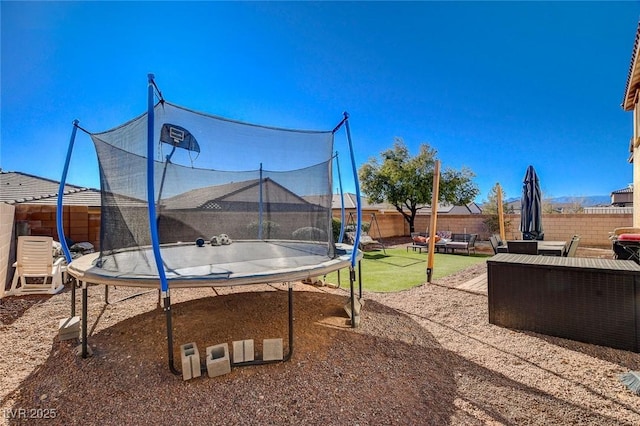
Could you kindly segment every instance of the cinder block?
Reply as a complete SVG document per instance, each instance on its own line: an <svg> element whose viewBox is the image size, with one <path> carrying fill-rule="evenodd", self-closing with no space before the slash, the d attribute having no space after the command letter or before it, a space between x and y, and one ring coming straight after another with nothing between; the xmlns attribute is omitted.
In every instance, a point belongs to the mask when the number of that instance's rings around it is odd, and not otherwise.
<svg viewBox="0 0 640 426"><path fill-rule="evenodd" d="M181 354L181 365L183 377L183 380L188 380L192 378L191 369L191 361L189 356L186 356L182 351Z"/></svg>
<svg viewBox="0 0 640 426"><path fill-rule="evenodd" d="M77 330L73 331L64 333L60 333L58 336L58 340L61 341L74 339L79 338L79 330Z"/></svg>
<svg viewBox="0 0 640 426"><path fill-rule="evenodd" d="M209 377L215 377L221 375L231 373L231 366L229 354L229 348L228 343L223 343L217 345L206 347L206 360L207 372Z"/></svg>
<svg viewBox="0 0 640 426"><path fill-rule="evenodd" d="M275 339L263 339L263 361L279 360L283 360L283 338L277 338Z"/></svg>
<svg viewBox="0 0 640 426"><path fill-rule="evenodd" d="M356 298L354 301L354 304L355 314L357 318L360 314L361 309L364 304L365 300ZM351 299L349 298L347 302L344 306L345 311L351 319Z"/></svg>
<svg viewBox="0 0 640 426"><path fill-rule="evenodd" d="M253 361L255 359L254 350L254 342L252 338L248 340L236 341L233 342L233 362L237 363L249 361Z"/></svg>
<svg viewBox="0 0 640 426"><path fill-rule="evenodd" d="M60 319L59 322L59 331L78 330L80 329L80 318L79 316L75 316L73 317Z"/></svg>
<svg viewBox="0 0 640 426"><path fill-rule="evenodd" d="M183 375L183 380L188 380L197 377L201 375L199 351L195 342L191 342L180 346L181 358L182 371Z"/></svg>
<svg viewBox="0 0 640 426"><path fill-rule="evenodd" d="M73 339L79 337L80 325L80 316L74 316L74 317L59 319L59 327L58 338L60 341Z"/></svg>

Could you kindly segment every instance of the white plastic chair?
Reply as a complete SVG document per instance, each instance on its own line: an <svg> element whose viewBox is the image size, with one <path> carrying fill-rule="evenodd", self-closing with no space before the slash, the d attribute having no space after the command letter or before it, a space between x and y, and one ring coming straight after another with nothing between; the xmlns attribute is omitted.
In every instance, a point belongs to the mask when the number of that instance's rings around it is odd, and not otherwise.
<svg viewBox="0 0 640 426"><path fill-rule="evenodd" d="M12 265L16 268L14 275L11 288L4 296L31 294L55 294L64 289L63 281L62 277L64 258L59 258L54 263L53 254L53 241L52 237L40 236L18 236L17 257L17 261Z"/></svg>

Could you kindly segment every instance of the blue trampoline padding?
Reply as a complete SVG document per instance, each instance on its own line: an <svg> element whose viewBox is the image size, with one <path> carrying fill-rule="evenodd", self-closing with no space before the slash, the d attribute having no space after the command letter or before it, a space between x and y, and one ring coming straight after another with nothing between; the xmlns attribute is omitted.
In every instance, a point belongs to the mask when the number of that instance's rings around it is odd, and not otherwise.
<svg viewBox="0 0 640 426"><path fill-rule="evenodd" d="M327 255L327 245L313 242L278 240L261 241L257 240L241 241L228 245L199 247L193 243L177 244L160 247L166 275L170 288L178 288L224 286L295 281L323 275L350 266L353 247L343 244L336 244L336 257L332 258ZM81 281L98 284L125 286L158 288L160 279L155 267L152 248L146 247L139 249L123 250L110 254L93 253L79 258L71 262L66 269L69 274ZM357 257L362 258L362 252L358 249ZM97 266L100 259L101 267Z"/></svg>

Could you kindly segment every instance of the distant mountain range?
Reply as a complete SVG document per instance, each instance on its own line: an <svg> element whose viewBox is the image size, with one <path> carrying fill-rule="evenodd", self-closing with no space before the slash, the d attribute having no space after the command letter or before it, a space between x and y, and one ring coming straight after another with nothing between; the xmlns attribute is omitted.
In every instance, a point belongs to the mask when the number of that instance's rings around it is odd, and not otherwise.
<svg viewBox="0 0 640 426"><path fill-rule="evenodd" d="M611 204L611 195L593 195L591 196L569 196L553 197L549 199L545 199L545 202L550 202L555 205L574 205L578 204L583 207L602 206L607 206ZM513 197L505 201L509 204L516 203L519 205L520 201L520 197L517 198Z"/></svg>

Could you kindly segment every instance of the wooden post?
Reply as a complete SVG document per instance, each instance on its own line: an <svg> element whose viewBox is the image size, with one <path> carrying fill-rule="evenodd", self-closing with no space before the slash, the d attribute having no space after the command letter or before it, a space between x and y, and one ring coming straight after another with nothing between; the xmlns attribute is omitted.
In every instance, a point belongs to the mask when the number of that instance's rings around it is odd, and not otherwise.
<svg viewBox="0 0 640 426"><path fill-rule="evenodd" d="M435 164L433 180L433 185L431 209L431 214L429 230L428 255L427 258L427 282L431 282L434 264L435 248L435 237L437 230L437 216L439 192L440 165L440 161L436 159Z"/></svg>
<svg viewBox="0 0 640 426"><path fill-rule="evenodd" d="M502 199L502 192L500 184L498 182L497 187L497 196L499 225L500 235L502 241L506 241L504 222L503 202Z"/></svg>

